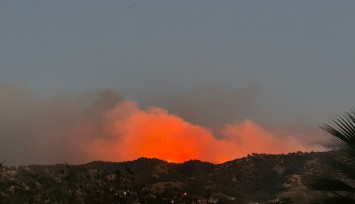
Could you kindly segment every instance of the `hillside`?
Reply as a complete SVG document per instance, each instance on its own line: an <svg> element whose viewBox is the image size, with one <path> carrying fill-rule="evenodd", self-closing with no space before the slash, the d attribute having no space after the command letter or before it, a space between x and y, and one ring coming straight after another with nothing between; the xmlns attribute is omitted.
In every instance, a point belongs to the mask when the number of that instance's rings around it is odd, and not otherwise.
<svg viewBox="0 0 355 204"><path fill-rule="evenodd" d="M81 165L58 164L54 165L34 165L15 167L2 167L0 174L1 184L0 189L1 203L140 203L281 203L311 203L319 197L318 193L307 189L305 184L311 176L325 170L324 165L325 158L330 156L331 152L317 153L303 153L299 152L279 155L254 154L244 158L231 161L221 164L215 164L193 160L177 164L155 159L141 158L133 161L121 162L108 162L96 161Z"/></svg>

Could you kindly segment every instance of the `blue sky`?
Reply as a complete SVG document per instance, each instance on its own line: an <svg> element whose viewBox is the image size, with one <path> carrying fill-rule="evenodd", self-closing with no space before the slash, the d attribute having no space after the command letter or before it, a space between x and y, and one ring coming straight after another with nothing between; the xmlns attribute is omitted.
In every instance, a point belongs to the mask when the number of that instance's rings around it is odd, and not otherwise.
<svg viewBox="0 0 355 204"><path fill-rule="evenodd" d="M236 118L250 118L261 121L319 124L330 117L354 107L355 95L353 91L355 71L355 26L355 1L260 1L256 0L236 1L112 1L8 1L0 1L0 82L21 84L36 94L47 96L58 92L73 93L111 89L144 105L156 105L168 108L172 106L167 102L180 95L192 96L200 90L208 96L209 89L229 93L250 91L256 95L253 99L255 106ZM243 99L233 98L237 102Z"/></svg>

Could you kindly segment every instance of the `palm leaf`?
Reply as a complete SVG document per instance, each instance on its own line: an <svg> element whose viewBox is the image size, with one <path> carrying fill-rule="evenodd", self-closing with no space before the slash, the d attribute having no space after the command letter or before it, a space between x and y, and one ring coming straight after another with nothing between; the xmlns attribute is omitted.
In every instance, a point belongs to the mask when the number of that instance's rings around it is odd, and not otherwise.
<svg viewBox="0 0 355 204"><path fill-rule="evenodd" d="M315 190L328 191L332 191L336 192L340 191L349 192L355 192L355 188L342 181L336 179L321 177L316 177L311 185L311 187Z"/></svg>
<svg viewBox="0 0 355 204"><path fill-rule="evenodd" d="M336 149L334 152L333 157L328 158L328 165L334 170L332 178L326 177L322 177L316 176L310 186L312 189L321 191L330 192L332 193L331 196L326 197L321 203L355 203L355 111L353 110L342 115L338 115L337 117L333 118L329 124L324 124L319 126L324 130L334 136L335 140L335 145Z"/></svg>

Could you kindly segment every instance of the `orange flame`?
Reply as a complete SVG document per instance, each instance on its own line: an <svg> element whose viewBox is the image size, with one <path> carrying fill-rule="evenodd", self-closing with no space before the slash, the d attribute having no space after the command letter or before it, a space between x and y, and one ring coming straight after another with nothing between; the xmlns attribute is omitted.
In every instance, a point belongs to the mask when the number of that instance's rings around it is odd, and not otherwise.
<svg viewBox="0 0 355 204"><path fill-rule="evenodd" d="M277 136L249 120L247 120L240 124L227 124L222 133L224 137L217 140L208 129L197 125L191 124L177 116L169 113L165 110L161 108L153 107L146 110L140 110L134 102L127 101L119 104L114 110L107 114L106 123L107 130L112 137L108 139L97 139L94 141L89 141L87 145L87 151L91 158L114 161L131 160L141 157L156 158L172 162L183 162L188 160L195 159L216 163L220 163L237 158L245 156L252 153L285 153L295 151L319 151L324 149L320 146L311 146L303 144L291 136Z"/></svg>

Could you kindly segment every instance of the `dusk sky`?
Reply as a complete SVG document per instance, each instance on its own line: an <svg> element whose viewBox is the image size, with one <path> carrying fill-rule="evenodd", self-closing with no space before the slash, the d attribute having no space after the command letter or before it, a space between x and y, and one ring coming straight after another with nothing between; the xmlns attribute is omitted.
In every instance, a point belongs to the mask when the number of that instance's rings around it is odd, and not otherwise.
<svg viewBox="0 0 355 204"><path fill-rule="evenodd" d="M141 1L86 0L78 1L34 1L6 0L0 2L0 95L4 125L10 116L22 114L21 110L17 113L7 112L13 99L24 100L17 105L22 108L30 100L32 104L46 103L64 95L79 95L90 98L90 94L110 89L124 99L136 101L140 107L157 106L181 117L190 123L211 128L221 128L226 123L252 120L267 129L280 126L302 132L322 133L318 126L333 116L355 107L354 81L355 75L355 1L302 1L286 0L280 1L242 0ZM18 143L4 135L1 145ZM36 162L65 160L61 158L30 160ZM1 147L0 153L10 158L10 152ZM25 117L13 116L14 120L27 121ZM13 157L13 163L25 162L18 157ZM14 98L5 102L9 94ZM308 128L296 130L300 126Z"/></svg>

